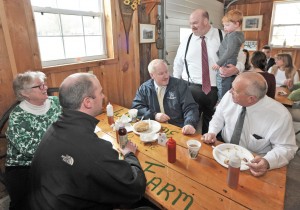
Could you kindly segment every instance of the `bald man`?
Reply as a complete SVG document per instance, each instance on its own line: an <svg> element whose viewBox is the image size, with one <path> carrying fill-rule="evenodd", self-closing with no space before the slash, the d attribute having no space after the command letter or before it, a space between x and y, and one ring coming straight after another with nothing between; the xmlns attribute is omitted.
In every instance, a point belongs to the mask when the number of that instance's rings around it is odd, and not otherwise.
<svg viewBox="0 0 300 210"><path fill-rule="evenodd" d="M217 52L221 43L221 40L219 30L210 24L209 15L207 11L202 9L198 9L193 11L189 18L190 26L192 30L189 41L189 36L180 43L174 62L173 71L173 76L176 78L181 78L184 80L189 82L189 87L195 101L199 106L199 115L203 117L202 133L206 133L208 130L209 122L212 118L218 98L217 94L216 75L216 71L212 69L212 67L218 59ZM209 72L209 77L211 89L209 92L204 92L202 89L202 47L201 48L203 42L201 37L204 37L207 49ZM220 70L221 77L230 77L244 70L244 62L238 62L239 67L237 68L231 64L226 69L225 67ZM244 56L242 51L240 55ZM221 32L223 37L223 32Z"/></svg>
<svg viewBox="0 0 300 210"><path fill-rule="evenodd" d="M291 115L283 105L267 96L266 97L267 88L267 84L264 78L260 74L253 72L245 72L236 77L232 85L232 89L225 94L217 108L215 113L209 125L209 132L203 135L203 139L205 143L214 143L216 139L216 135L221 131L222 137L226 143L230 143L232 137L236 122L243 107L246 107L246 114L240 140L239 145L258 155L248 165L252 174L255 176L263 175L267 170L281 167L287 165L294 156L297 150L296 141Z"/></svg>
<svg viewBox="0 0 300 210"><path fill-rule="evenodd" d="M94 117L101 113L102 107L102 103L104 96L100 82L94 75L86 73L77 73L66 78L61 85L59 92L59 98L63 111L57 122L53 123L46 132L36 152L32 162L31 173L31 188L30 201L32 210L49 209L112 209L121 204L131 204L141 199L145 192L146 182L145 176L138 160L135 156L136 146L130 141L122 151L125 160L119 160L119 153L113 149L110 142L98 138L94 131L95 127L99 121Z"/></svg>

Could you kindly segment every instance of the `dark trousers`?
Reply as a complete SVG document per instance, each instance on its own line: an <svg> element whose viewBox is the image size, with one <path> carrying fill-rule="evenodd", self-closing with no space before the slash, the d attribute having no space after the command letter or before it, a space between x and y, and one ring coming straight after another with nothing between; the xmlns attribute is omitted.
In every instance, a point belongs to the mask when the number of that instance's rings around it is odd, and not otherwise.
<svg viewBox="0 0 300 210"><path fill-rule="evenodd" d="M23 210L29 209L28 206L29 184L29 171L30 167L28 166L11 166L5 168L5 177L4 175L6 188L9 194L11 202L10 203L10 210Z"/></svg>
<svg viewBox="0 0 300 210"><path fill-rule="evenodd" d="M190 89L194 99L199 106L199 112L200 116L202 113L203 117L202 134L204 134L208 132L209 123L212 118L213 115L215 110L215 106L217 102L218 98L217 91L217 87L211 87L211 91L206 95L202 90L202 85L194 84L190 84L189 87Z"/></svg>

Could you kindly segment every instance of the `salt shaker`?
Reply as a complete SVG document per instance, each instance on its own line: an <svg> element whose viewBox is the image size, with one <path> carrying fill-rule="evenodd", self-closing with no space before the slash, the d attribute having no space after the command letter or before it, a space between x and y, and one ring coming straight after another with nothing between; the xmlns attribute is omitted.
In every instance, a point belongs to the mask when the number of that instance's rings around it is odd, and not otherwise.
<svg viewBox="0 0 300 210"><path fill-rule="evenodd" d="M228 167L227 179L227 183L230 188L235 189L236 189L238 185L239 177L241 162L240 158L236 155L231 155L233 156L230 156Z"/></svg>
<svg viewBox="0 0 300 210"><path fill-rule="evenodd" d="M158 133L158 144L163 145L161 146L166 146L167 138L165 133Z"/></svg>

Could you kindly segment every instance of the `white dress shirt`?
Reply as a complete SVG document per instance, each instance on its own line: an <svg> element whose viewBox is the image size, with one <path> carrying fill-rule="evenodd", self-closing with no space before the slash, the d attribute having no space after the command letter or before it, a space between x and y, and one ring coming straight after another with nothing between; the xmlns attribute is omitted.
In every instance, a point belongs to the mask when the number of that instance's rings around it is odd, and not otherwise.
<svg viewBox="0 0 300 210"><path fill-rule="evenodd" d="M193 34L190 41L189 46L186 57L187 63L190 76L190 83L202 84L202 54L201 43L202 41L200 37ZM207 47L208 58L210 77L211 86L216 86L216 71L211 68L218 60L217 52L219 48L220 44L220 40L219 33L218 29L211 26L210 30L205 35L205 39ZM186 72L185 64L184 60L184 56L189 35L183 40L179 46L174 62L173 71L173 76L177 78L181 78L188 81L188 76ZM245 70L243 64L238 64L237 68L241 71Z"/></svg>
<svg viewBox="0 0 300 210"><path fill-rule="evenodd" d="M296 139L293 127L293 124L291 116L287 109L280 103L267 96L265 97L252 106L247 107L246 115L239 145L249 150L258 155L262 155L269 163L270 169L277 168L287 165L289 161L293 158L298 148L296 145ZM233 102L231 93L227 92L217 107L216 111L209 125L209 129L208 133L217 133L222 130L222 136L225 142L230 143L231 137L238 117L243 107ZM255 134L262 139L258 139L253 136Z"/></svg>

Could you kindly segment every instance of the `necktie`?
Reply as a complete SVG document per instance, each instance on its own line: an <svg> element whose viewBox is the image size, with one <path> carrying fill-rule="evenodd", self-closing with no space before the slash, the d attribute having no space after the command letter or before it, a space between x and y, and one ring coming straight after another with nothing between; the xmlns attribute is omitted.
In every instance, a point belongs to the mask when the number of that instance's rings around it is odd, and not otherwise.
<svg viewBox="0 0 300 210"><path fill-rule="evenodd" d="M163 104L164 92L164 87L160 87L159 85L157 93L159 105L160 107L161 113L165 113L164 110Z"/></svg>
<svg viewBox="0 0 300 210"><path fill-rule="evenodd" d="M246 107L243 107L241 112L237 120L234 130L231 140L231 142L230 143L239 145L239 143L243 127L245 115L246 115Z"/></svg>
<svg viewBox="0 0 300 210"><path fill-rule="evenodd" d="M211 90L210 78L209 71L208 59L207 48L205 40L205 36L201 36L200 38L202 39L201 45L202 49L202 88L203 92L207 95Z"/></svg>

